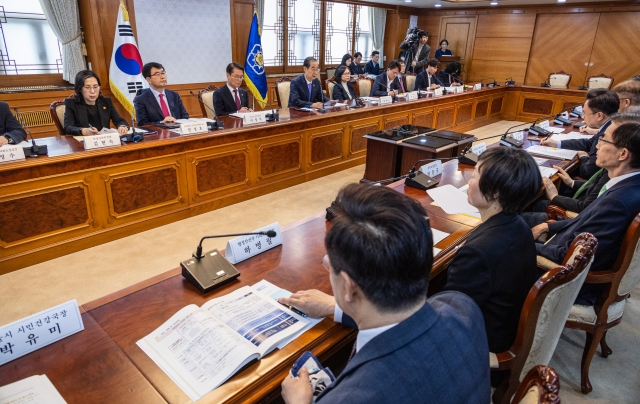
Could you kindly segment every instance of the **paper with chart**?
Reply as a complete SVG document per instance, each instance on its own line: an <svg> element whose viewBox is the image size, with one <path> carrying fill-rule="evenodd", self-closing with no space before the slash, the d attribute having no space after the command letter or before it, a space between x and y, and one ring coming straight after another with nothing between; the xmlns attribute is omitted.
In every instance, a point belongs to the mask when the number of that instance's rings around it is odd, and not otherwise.
<svg viewBox="0 0 640 404"><path fill-rule="evenodd" d="M66 402L46 375L35 375L4 386L0 387L0 404L66 404Z"/></svg>

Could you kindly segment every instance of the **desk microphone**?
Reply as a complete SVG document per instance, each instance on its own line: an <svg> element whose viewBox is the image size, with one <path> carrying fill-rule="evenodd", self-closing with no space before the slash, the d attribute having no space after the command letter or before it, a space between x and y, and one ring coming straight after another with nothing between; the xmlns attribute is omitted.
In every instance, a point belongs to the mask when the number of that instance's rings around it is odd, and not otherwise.
<svg viewBox="0 0 640 404"><path fill-rule="evenodd" d="M14 107L14 111L16 112L16 116L20 123L24 128L29 135L31 139L32 143L32 147L23 147L24 154L28 157L36 157L39 155L47 155L48 153L47 145L39 146L37 145L29 128L21 114L19 112L17 107Z"/></svg>
<svg viewBox="0 0 640 404"><path fill-rule="evenodd" d="M481 87L488 87L488 85L486 85L482 82L485 80L494 80L494 83L489 84L493 87L494 86L499 86L495 80L496 79L490 78L478 78L478 77L471 74L467 71L465 70L460 73L465 73L472 78L480 81Z"/></svg>
<svg viewBox="0 0 640 404"><path fill-rule="evenodd" d="M506 79L505 85L508 86L513 86L517 83L512 79L514 78L510 77Z"/></svg>
<svg viewBox="0 0 640 404"><path fill-rule="evenodd" d="M541 87L551 87L551 84L546 81L548 80L545 80L542 84L541 82Z"/></svg>
<svg viewBox="0 0 640 404"><path fill-rule="evenodd" d="M181 262L182 274L184 278L198 288L201 292L206 293L225 283L237 278L240 274L234 266L216 249L202 254L202 243L206 239L225 237L232 237L248 235L258 235L272 238L277 235L273 229L265 232L258 232L218 235L206 236L201 239L196 251L191 258Z"/></svg>
<svg viewBox="0 0 640 404"><path fill-rule="evenodd" d="M422 162L442 160L456 160L460 157L452 157L450 158L435 158L421 159L416 162L411 169L405 181L405 185L410 187L422 190L426 190L435 186L440 182L435 179L421 171L418 171L416 174L417 165Z"/></svg>
<svg viewBox="0 0 640 404"><path fill-rule="evenodd" d="M198 101L208 109L213 112L215 118L215 122L209 122L208 121L207 126L210 130L217 129L224 129L224 123L220 121L214 109L210 108L207 104L200 100L193 92L194 91L190 91L191 95L198 99Z"/></svg>
<svg viewBox="0 0 640 404"><path fill-rule="evenodd" d="M271 108L271 113L266 112L265 116L265 120L268 122L273 121L279 121L279 114L275 108L274 109L273 105L265 101L261 101L256 99L253 95L248 92L247 91L247 95L259 103L263 103L267 106Z"/></svg>
<svg viewBox="0 0 640 404"><path fill-rule="evenodd" d="M489 88L493 87L497 87L500 86L495 79L496 78L484 78L486 79L481 79L481 83L482 85L482 81L487 80L493 80L493 83L490 83L488 84L484 86Z"/></svg>

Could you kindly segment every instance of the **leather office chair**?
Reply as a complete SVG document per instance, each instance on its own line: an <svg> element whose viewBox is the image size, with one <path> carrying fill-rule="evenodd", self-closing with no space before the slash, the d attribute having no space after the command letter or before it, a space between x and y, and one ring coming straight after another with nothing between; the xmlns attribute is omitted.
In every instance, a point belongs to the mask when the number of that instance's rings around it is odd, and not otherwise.
<svg viewBox="0 0 640 404"><path fill-rule="evenodd" d="M330 79L325 81L326 86L327 96L328 98L332 99L333 90L336 84L336 82L333 77Z"/></svg>
<svg viewBox="0 0 640 404"><path fill-rule="evenodd" d="M215 119L214 113L210 109L205 107L205 104L212 109L214 109L213 97L213 93L219 88L213 84L211 84L206 88L198 92L197 97L200 102L200 106L203 116L211 119Z"/></svg>
<svg viewBox="0 0 640 404"><path fill-rule="evenodd" d="M559 395L560 384L558 374L553 368L542 365L537 365L529 371L520 384L514 396L512 403L517 404L560 404L561 401Z"/></svg>
<svg viewBox="0 0 640 404"><path fill-rule="evenodd" d="M552 88L568 88L571 80L572 75L570 73L566 73L563 71L555 73L550 73L548 78L548 82Z"/></svg>
<svg viewBox="0 0 640 404"><path fill-rule="evenodd" d="M415 84L417 76L416 75L411 73L407 73L405 76L406 79L407 89L408 92L414 91L415 87Z"/></svg>
<svg viewBox="0 0 640 404"><path fill-rule="evenodd" d="M598 345L600 344L603 358L607 358L612 352L606 341L606 334L608 330L621 322L626 300L631 292L640 282L640 215L637 215L628 228L623 240L617 260L609 270L590 273L585 280L585 284L604 284L604 291L593 306L573 305L564 327L582 330L586 332L587 336L581 364L581 390L585 395L593 390L588 376L590 364ZM554 206L556 214L562 216L562 209Z"/></svg>
<svg viewBox="0 0 640 404"><path fill-rule="evenodd" d="M611 89L614 79L613 77L609 77L602 74L597 76L590 76L588 80L588 89L590 90L596 88L602 88Z"/></svg>
<svg viewBox="0 0 640 404"><path fill-rule="evenodd" d="M49 110L53 121L58 131L58 136L66 136L63 126L65 110L64 100L59 100L51 103ZM75 94L71 94L68 98L71 98L75 96Z"/></svg>
<svg viewBox="0 0 640 404"><path fill-rule="evenodd" d="M533 286L527 296L521 314L516 339L510 350L499 353L490 353L490 368L508 371L494 393L492 399L494 404L508 404L527 372L537 364L547 365L552 357L569 313L592 263L598 241L590 233L582 233L575 238L565 256L563 264L547 271Z"/></svg>
<svg viewBox="0 0 640 404"><path fill-rule="evenodd" d="M363 77L356 80L356 90L358 97L367 97L370 95L372 86L373 86L374 81L372 79Z"/></svg>
<svg viewBox="0 0 640 404"><path fill-rule="evenodd" d="M286 75L275 81L276 96L279 109L288 107L288 103L290 92L290 84L291 78L287 77Z"/></svg>

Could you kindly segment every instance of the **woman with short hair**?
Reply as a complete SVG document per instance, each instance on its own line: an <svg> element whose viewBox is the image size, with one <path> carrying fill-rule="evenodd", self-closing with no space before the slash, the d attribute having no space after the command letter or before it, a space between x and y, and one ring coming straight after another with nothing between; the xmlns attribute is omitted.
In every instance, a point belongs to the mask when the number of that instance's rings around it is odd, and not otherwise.
<svg viewBox="0 0 640 404"><path fill-rule="evenodd" d="M348 100L357 98L355 90L350 82L351 75L349 70L347 66L341 65L336 69L334 77L335 83L331 96L331 99L336 100Z"/></svg>
<svg viewBox="0 0 640 404"><path fill-rule="evenodd" d="M443 56L453 56L452 50L448 49L449 42L445 39L442 39L439 43L439 49L436 50L435 57L437 58Z"/></svg>

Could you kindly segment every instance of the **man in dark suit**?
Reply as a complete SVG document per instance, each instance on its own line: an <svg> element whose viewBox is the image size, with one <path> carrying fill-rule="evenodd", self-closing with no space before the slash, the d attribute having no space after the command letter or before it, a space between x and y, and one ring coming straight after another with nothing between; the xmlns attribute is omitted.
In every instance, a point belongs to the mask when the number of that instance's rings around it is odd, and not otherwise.
<svg viewBox="0 0 640 404"><path fill-rule="evenodd" d="M240 88L243 80L244 70L242 66L236 62L232 62L227 66L226 71L227 81L226 85L220 88L214 92L213 97L214 108L217 115L222 116L237 112L252 112L248 107L248 98L246 90Z"/></svg>
<svg viewBox="0 0 640 404"><path fill-rule="evenodd" d="M608 171L610 180L600 189L600 196L574 219L540 224L532 229L534 238L538 239L541 235L546 234L548 241L544 244L536 244L537 253L557 263L561 263L571 243L577 235L583 232L590 232L598 239L598 245L590 271L601 271L609 269L617 258L621 244L628 226L640 211L640 161L640 115L621 114L612 116L611 123L597 145L597 164ZM583 286L576 300L577 304L593 305L602 290L602 285L587 284Z"/></svg>
<svg viewBox="0 0 640 404"><path fill-rule="evenodd" d="M326 102L331 100L324 95L320 81L317 77L319 72L317 59L310 57L306 57L303 64L304 74L298 76L291 81L290 86L290 92L288 104L289 108L295 107L322 108Z"/></svg>
<svg viewBox="0 0 640 404"><path fill-rule="evenodd" d="M436 73L440 65L440 63L437 59L433 58L428 60L426 69L416 76L415 90L424 90L426 89L431 90L444 86L444 84L440 81L436 75Z"/></svg>
<svg viewBox="0 0 640 404"><path fill-rule="evenodd" d="M26 134L24 130L13 114L11 112L8 104L4 102L0 102L0 146L7 144L17 144L25 140L26 140Z"/></svg>
<svg viewBox="0 0 640 404"><path fill-rule="evenodd" d="M397 61L393 60L389 64L385 73L377 76L371 89L369 97L394 96L398 94L399 85L396 78L400 70L400 66Z"/></svg>
<svg viewBox="0 0 640 404"><path fill-rule="evenodd" d="M412 53L413 57L411 61L407 61L410 65L409 71L418 74L423 71L425 65L429 59L430 51L430 47L427 43L429 38L429 33L425 31L419 31L419 41L413 45L411 55Z"/></svg>
<svg viewBox="0 0 640 404"><path fill-rule="evenodd" d="M338 378L317 397L318 403L489 403L490 391L487 343L480 311L469 297L459 292L443 292L427 299L426 294L433 257L432 235L424 208L416 201L391 189L351 183L341 190L336 199L339 212L325 238L326 254L322 263L328 271L335 298L316 290L298 292L280 302L302 308L312 317L335 315L333 319L359 329L352 358ZM282 382L282 394L286 403L311 403L312 393L307 370L299 372L299 379L288 377Z"/></svg>
<svg viewBox="0 0 640 404"><path fill-rule="evenodd" d="M149 84L150 88L142 91L134 100L134 104L139 125L144 125L162 122L163 123L172 123L179 119L188 119L189 115L184 106L178 93L165 89L167 82L167 74L164 68L161 64L154 62L150 62L143 66L142 73Z"/></svg>
<svg viewBox="0 0 640 404"><path fill-rule="evenodd" d="M360 75L365 74L365 73L364 69L360 63L361 63L362 58L362 54L361 52L357 52L354 54L354 58L350 67L351 73L354 75Z"/></svg>
<svg viewBox="0 0 640 404"><path fill-rule="evenodd" d="M578 176L587 179L594 175L601 168L596 165L596 147L599 138L603 136L610 122L609 117L618 111L619 107L619 98L617 94L609 89L591 89L587 94L587 98L583 106L583 118L588 127L594 129L598 129L598 131L593 137L586 139L575 139L562 141L558 141L551 139L544 139L540 145L573 150L577 150L580 161L578 172Z"/></svg>
<svg viewBox="0 0 640 404"><path fill-rule="evenodd" d="M366 74L375 75L377 75L381 73L381 71L379 63L379 51L372 51L370 61L365 64L364 70Z"/></svg>

